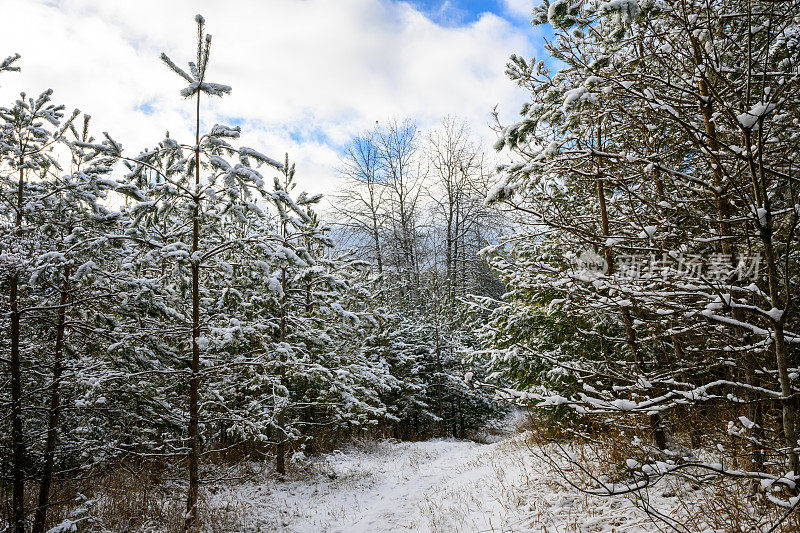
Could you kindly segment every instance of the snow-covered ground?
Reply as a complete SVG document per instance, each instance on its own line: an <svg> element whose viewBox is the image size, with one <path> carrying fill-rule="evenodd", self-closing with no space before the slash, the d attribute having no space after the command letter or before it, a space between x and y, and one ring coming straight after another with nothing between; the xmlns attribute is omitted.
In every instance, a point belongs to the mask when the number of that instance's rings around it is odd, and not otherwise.
<svg viewBox="0 0 800 533"><path fill-rule="evenodd" d="M270 480L269 476L219 490L207 502L213 507L236 506L241 510L243 531L260 531L369 533L410 531L429 532L558 532L562 531L621 532L658 531L657 527L628 499L620 497L611 500L584 496L573 489L532 453L523 435L515 435L490 444L453 440L433 440L415 443L386 441L364 447L353 447L324 456L308 464L306 472L297 474L294 479L281 482ZM670 501L657 502L659 508L670 508Z"/></svg>

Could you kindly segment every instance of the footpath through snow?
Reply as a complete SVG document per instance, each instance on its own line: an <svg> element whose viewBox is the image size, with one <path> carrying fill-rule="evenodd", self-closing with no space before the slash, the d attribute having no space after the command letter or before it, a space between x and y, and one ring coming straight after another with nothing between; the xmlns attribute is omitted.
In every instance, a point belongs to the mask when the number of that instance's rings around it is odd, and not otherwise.
<svg viewBox="0 0 800 533"><path fill-rule="evenodd" d="M591 498L579 493L563 482L559 476L532 454L523 435L515 435L491 444L452 440L433 440L415 443L387 441L360 448L352 447L312 461L307 467L311 473L290 481L249 482L218 491L208 503L213 507L239 506L242 517L242 531L272 531L328 533L433 532L550 532L573 531L606 532L638 532L658 530L642 511L624 497L612 499Z"/></svg>

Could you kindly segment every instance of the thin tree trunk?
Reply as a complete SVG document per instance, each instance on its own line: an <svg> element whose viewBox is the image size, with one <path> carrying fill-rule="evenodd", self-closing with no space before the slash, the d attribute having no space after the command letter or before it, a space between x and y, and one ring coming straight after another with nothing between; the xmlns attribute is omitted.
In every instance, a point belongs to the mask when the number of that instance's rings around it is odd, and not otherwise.
<svg viewBox="0 0 800 533"><path fill-rule="evenodd" d="M757 204L764 214L764 221L759 211L757 223L766 261L769 292L769 300L773 308L781 311L780 319L772 319L773 345L778 373L778 380L781 388L782 420L785 440L788 448L788 455L791 468L795 474L800 473L800 458L797 452L796 420L795 401L789 376L784 324L789 294L785 294L787 301L782 301L780 293L780 283L778 271L778 262L773 243L773 233L771 203L761 160L756 161L751 149L753 139L750 131L746 131L744 137L747 148L747 158L753 192ZM760 158L763 151L762 124L759 124L758 151Z"/></svg>
<svg viewBox="0 0 800 533"><path fill-rule="evenodd" d="M50 405L48 415L48 424L46 444L44 454L45 461L39 489L38 504L35 515L32 529L32 533L41 533L45 531L46 521L57 440L61 398L60 393L60 383L63 367L63 356L65 336L66 312L70 288L69 279L71 274L70 267L65 267L63 274L63 279L57 315L56 334L50 395Z"/></svg>
<svg viewBox="0 0 800 533"><path fill-rule="evenodd" d="M453 230L453 217L454 213L453 209L452 192L448 196L448 208L446 230L446 248L445 252L446 274L446 294L448 311L452 310L452 303L454 299L455 290L454 269L454 253ZM448 190L451 186L448 179Z"/></svg>
<svg viewBox="0 0 800 533"><path fill-rule="evenodd" d="M760 226L760 233L764 248L764 253L766 262L770 301L773 307L782 311L782 317L777 320L772 320L773 344L782 396L782 419L785 439L787 445L790 465L795 474L800 473L800 460L797 453L796 416L793 393L788 368L787 352L784 329L785 307L781 301L779 285L778 262L773 245L773 236L770 209L770 204L762 178L760 195L762 208L766 213L766 223ZM754 173L753 178L756 183L755 169L751 169Z"/></svg>
<svg viewBox="0 0 800 533"><path fill-rule="evenodd" d="M750 420L755 424L751 430L755 441L752 445L752 460L751 462L753 471L761 472L765 471L764 456L761 443L764 437L763 416L762 404L756 394L753 394L748 409L748 415ZM747 383L756 387L760 387L760 380L753 370L756 364L754 354L748 354L746 357L746 377ZM753 486L756 487L755 479Z"/></svg>
<svg viewBox="0 0 800 533"><path fill-rule="evenodd" d="M625 327L627 342L632 352L636 364L640 373L644 375L646 370L646 366L639 350L636 332L633 326L633 320L629 309L623 307L621 310ZM656 446L661 450L666 449L667 445L666 433L664 429L661 417L658 413L648 414L648 419L650 424Z"/></svg>
<svg viewBox="0 0 800 533"><path fill-rule="evenodd" d="M782 405L782 418L785 438L788 448L788 454L791 469L795 473L800 472L800 464L797 451L796 420L793 395L788 370L786 347L782 322L776 322L773 327L773 331L775 336L774 346L782 397L781 401Z"/></svg>
<svg viewBox="0 0 800 533"><path fill-rule="evenodd" d="M276 421L278 428L277 434L276 457L276 471L279 476L285 475L285 447L286 449L284 428L285 422L285 412L283 406L278 407L276 402ZM281 270L281 286L282 292L280 302L280 342L285 344L287 336L287 293L288 289L287 278L287 268L284 266ZM281 387L285 389L285 361L283 357L283 350L279 350L279 376ZM285 219L281 221L281 235L284 245L286 245L287 235L287 222ZM289 179L288 156L285 170L286 174L286 181L284 185L288 190Z"/></svg>
<svg viewBox="0 0 800 533"><path fill-rule="evenodd" d="M713 116L713 102L707 82L702 76L698 82L698 88L701 99L700 105L712 160L712 172L716 193L716 204L719 221L719 229L722 237L721 248L724 254L730 255L732 264L736 251L732 243L727 239L732 233L730 222L730 206L725 196L724 179L720 162L714 154L718 153L720 148ZM763 415L759 395L752 392L748 394L750 401L748 412L751 421L755 422L754 437L758 439L763 433ZM742 365L744 369L745 380L748 385L755 387L759 387L759 381L755 371L758 366L757 356L753 354L743 358ZM758 445L754 445L752 461L755 470L762 471L764 458ZM692 40L692 44L696 62L698 66L704 65L700 45L696 40ZM733 310L732 314L735 320L743 322L744 318L739 310ZM744 336L749 333L743 330ZM756 193L756 199L760 194ZM784 405L784 411L788 406ZM793 464L797 463L796 458Z"/></svg>
<svg viewBox="0 0 800 533"><path fill-rule="evenodd" d="M11 385L12 443L12 472L13 477L12 514L13 526L11 530L15 533L25 533L24 478L25 447L23 439L23 430L21 400L21 368L19 344L20 340L20 313L18 307L18 276L15 272L10 279L10 301L11 321L10 328L11 344L10 363Z"/></svg>
<svg viewBox="0 0 800 533"><path fill-rule="evenodd" d="M446 426L443 416L443 399L441 379L442 375L441 352L440 335L438 315L438 298L435 296L434 312L436 313L435 320L435 332L436 338L435 345L436 355L437 377L436 383L437 391L437 401L438 415L440 419L440 432L443 437L444 435Z"/></svg>
<svg viewBox="0 0 800 533"><path fill-rule="evenodd" d="M459 396L457 407L458 406L459 423L459 427L460 433L459 438L465 438L465 419L461 401Z"/></svg>
<svg viewBox="0 0 800 533"><path fill-rule="evenodd" d="M24 499L25 459L26 455L23 430L22 401L22 383L20 349L20 317L18 288L19 282L19 275L15 272L9 280L10 326L11 345L10 350L11 398L12 434L12 475L13 479L12 498L12 533L25 533L25 506ZM16 229L21 232L23 201L24 171L20 167L17 195ZM20 164L24 163L21 158Z"/></svg>
<svg viewBox="0 0 800 533"><path fill-rule="evenodd" d="M638 343L630 311L627 307L619 307L625 328L627 341L638 369L640 373L644 374L646 370L645 365L638 348ZM605 238L610 237L610 229L602 170L598 159L598 168L596 178L596 188L601 214L601 230ZM660 415L656 413L648 416L656 446L662 450L666 448L666 436ZM614 272L614 260L612 247L605 245L604 251L608 275ZM601 150L601 129L598 125L597 132L597 149Z"/></svg>
<svg viewBox="0 0 800 533"><path fill-rule="evenodd" d="M276 420L278 427L277 435L276 458L276 472L281 476L285 474L285 441L283 428L285 421L285 415L283 407L277 408ZM286 339L286 293L287 289L286 274L286 268L284 267L281 272L281 284L282 288L280 326L280 342L283 343ZM281 354L280 368L279 372L281 384L283 387L285 371L283 357ZM285 237L285 221L282 232Z"/></svg>
<svg viewBox="0 0 800 533"><path fill-rule="evenodd" d="M373 212L372 220L373 226L372 230L375 248L375 252L378 270L378 274L382 275L383 271L382 252L380 242L380 237L378 225L377 218Z"/></svg>
<svg viewBox="0 0 800 533"><path fill-rule="evenodd" d="M199 259L198 255L199 247L199 235L200 199L199 194L200 172L200 94L198 91L196 114L195 178L194 204L193 208L192 255L191 269L192 283L192 329L191 333L192 353L189 399L189 426L188 453L189 487L187 499L187 511L185 525L185 531L197 531L199 527L197 512L197 506L199 487L199 438L198 434L199 424L199 360L200 300Z"/></svg>

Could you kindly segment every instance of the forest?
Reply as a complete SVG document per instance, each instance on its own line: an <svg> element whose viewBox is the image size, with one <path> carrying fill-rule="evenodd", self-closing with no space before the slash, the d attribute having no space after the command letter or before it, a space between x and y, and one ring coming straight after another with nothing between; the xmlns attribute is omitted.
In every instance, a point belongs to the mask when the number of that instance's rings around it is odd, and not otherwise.
<svg viewBox="0 0 800 533"><path fill-rule="evenodd" d="M800 2L793 0L546 0L530 4L531 25L548 31L543 57L510 56L504 75L526 95L514 123L495 112L490 150L467 120L446 114L435 127L420 127L414 117L385 117L347 141L331 174L337 189L326 197L300 188L303 170L289 155L241 145L243 125L207 123L210 104L238 96L218 80L206 19L197 14L192 58L160 57L193 134L187 138L163 137L133 150L112 132L96 131L90 114L61 104L55 91L23 93L0 109L0 526L11 533L91 531L476 531L800 531L800 187ZM443 482L471 494L480 511L450 505L446 491L429 490L412 523L356 520L334 490L373 490L386 496L409 480L362 481L349 462L380 472L382 455L397 457L395 471L432 457ZM302 522L286 506L312 507L319 490L331 492L331 522ZM15 54L0 62L0 82L26 73L25 57ZM247 508L250 488L267 487L275 507ZM479 506L503 494L500 507ZM496 474L503 490L485 485Z"/></svg>

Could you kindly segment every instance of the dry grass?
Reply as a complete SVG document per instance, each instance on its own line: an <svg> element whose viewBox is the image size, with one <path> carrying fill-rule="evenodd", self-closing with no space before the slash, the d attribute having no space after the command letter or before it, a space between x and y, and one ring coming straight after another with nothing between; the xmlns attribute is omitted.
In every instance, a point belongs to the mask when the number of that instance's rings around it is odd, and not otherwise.
<svg viewBox="0 0 800 533"><path fill-rule="evenodd" d="M686 492L677 492L677 497L683 511L693 524L704 524L707 528L734 533L748 533L766 531L777 525L776 532L786 533L800 531L800 514L793 512L787 514L787 510L779 507L768 501L763 494L755 494L751 481L727 478L698 488L689 501ZM788 498L789 494L781 494L782 499Z"/></svg>
<svg viewBox="0 0 800 533"><path fill-rule="evenodd" d="M137 465L119 464L75 482L55 481L51 493L52 505L48 512L48 529L61 523L65 520L77 520L80 532L123 532L136 531L152 533L170 533L183 531L185 500L185 489L182 483L175 482L172 477L180 476L181 472L171 472L167 464L151 461ZM230 502L212 507L207 504L204 490L199 497L199 514L202 532L220 533L238 530L241 504L237 502ZM28 509L34 509L39 486L31 484L26 487L26 504ZM8 502L11 494L0 492L0 501Z"/></svg>
<svg viewBox="0 0 800 533"><path fill-rule="evenodd" d="M667 497L673 507L671 517L681 516L680 523L690 531L710 530L737 533L766 531L775 526L777 532L800 531L800 511L789 512L771 502L757 484L748 479L721 478L699 485L688 480L674 477L662 481L648 492L634 493L631 497L644 504L652 497ZM645 418L622 417L618 419L585 417L572 427L581 427L579 433L566 431L544 415L535 412L530 416L527 427L531 433L530 444L532 449L558 445L576 455L572 457L586 469L571 469L567 473L579 486L590 486L595 476L607 482L620 482L629 477L626 459L635 459L643 463L664 458L653 446L646 452L629 444L634 440L652 443L652 432ZM728 432L728 421L746 413L707 408L699 411L682 411L670 413L666 420L672 450L724 464L730 468L751 469L751 450L746 441ZM773 435L779 431L777 417L766 414L765 418ZM773 495L785 501L796 495L782 489ZM778 467L773 467L774 474L781 474ZM588 500L581 504L591 505Z"/></svg>
<svg viewBox="0 0 800 533"><path fill-rule="evenodd" d="M95 519L95 525L92 529L98 531L117 531L178 532L183 530L185 503L185 491L182 485L168 481L162 481L160 477L147 470L136 472L128 468L119 467L110 472L99 480L91 496L95 501L90 511ZM241 506L234 501L223 507L210 507L204 497L207 489L203 489L199 499L199 515L202 531L215 533L236 530ZM160 467L155 467L161 475Z"/></svg>

